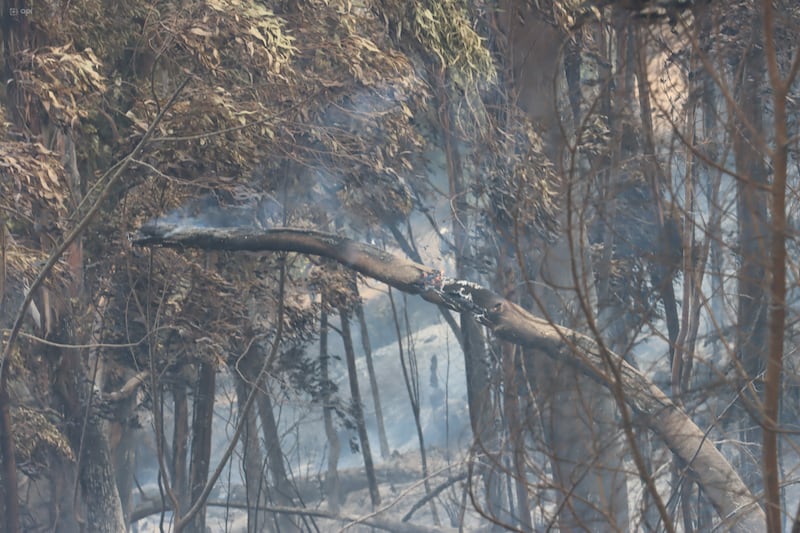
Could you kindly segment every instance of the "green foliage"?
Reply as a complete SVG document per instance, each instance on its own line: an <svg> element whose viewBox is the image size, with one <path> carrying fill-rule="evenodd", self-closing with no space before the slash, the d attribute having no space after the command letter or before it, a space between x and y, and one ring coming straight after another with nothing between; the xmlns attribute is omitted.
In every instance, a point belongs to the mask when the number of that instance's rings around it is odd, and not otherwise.
<svg viewBox="0 0 800 533"><path fill-rule="evenodd" d="M484 39L475 31L473 21L468 12L466 3L460 0L420 0L412 2L385 0L381 6L386 17L394 26L398 40L402 38L404 32L408 31L425 54L438 60L438 68L448 70L451 78L462 88L472 87L475 83L495 81L496 76L494 64Z"/></svg>

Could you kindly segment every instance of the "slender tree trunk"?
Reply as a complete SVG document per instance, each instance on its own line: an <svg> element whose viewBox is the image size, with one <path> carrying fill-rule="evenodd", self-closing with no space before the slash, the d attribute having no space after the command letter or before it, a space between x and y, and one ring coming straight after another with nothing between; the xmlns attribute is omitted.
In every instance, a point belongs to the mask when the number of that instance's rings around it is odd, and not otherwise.
<svg viewBox="0 0 800 533"><path fill-rule="evenodd" d="M273 405L269 391L264 380L264 390L259 392L256 400L266 449L266 457L268 466L272 479L272 490L268 495L272 501L281 505L293 505L293 490L286 471L278 426L275 418ZM295 531L296 527L291 517L277 512L274 516L276 528L282 532ZM255 371L252 379L255 379Z"/></svg>
<svg viewBox="0 0 800 533"><path fill-rule="evenodd" d="M474 317L468 313L462 313L460 317L461 344L465 359L465 370L467 382L467 396L471 426L476 447L482 452L492 457L492 462L499 451L496 409L491 397L485 342L481 329ZM445 153L452 210L452 227L455 250L456 275L463 279L472 279L467 264L471 255L467 229L470 219L460 153L458 149L458 141L451 124L451 108L448 92L446 70L442 70L432 73L437 81L436 90L439 109L439 122ZM496 476L486 475L484 479L488 514L499 518L503 515L502 494Z"/></svg>
<svg viewBox="0 0 800 533"><path fill-rule="evenodd" d="M773 91L774 135L775 148L771 156L773 179L771 190L770 281L769 289L770 305L768 324L769 334L762 418L760 422L763 427L763 476L766 504L767 530L771 532L782 532L782 518L778 440L780 431L779 422L779 411L782 383L785 329L787 314L786 303L787 281L787 254L786 243L789 227L786 210L789 139L789 121L787 107L788 94L797 75L797 63L793 64L794 69L786 80L781 78L778 54L776 48L775 15L772 0L762 0L764 28L764 48L771 87ZM794 56L793 61L798 62L800 58Z"/></svg>
<svg viewBox="0 0 800 533"><path fill-rule="evenodd" d="M711 165L703 163L703 169L706 181L706 194L708 199L709 211L707 235L709 240L709 275L711 286L710 307L713 325L712 350L716 360L720 355L722 331L727 325L725 309L725 277L724 272L722 219L723 211L721 191L722 173ZM718 121L717 88L712 76L706 69L701 69L700 75L702 102L702 122L703 126L699 141L705 148L703 155L705 159L713 163L720 163L720 137L723 133L718 130ZM697 15L700 25L700 44L702 53L708 54L712 47L712 36L715 29L712 19L708 12Z"/></svg>
<svg viewBox="0 0 800 533"><path fill-rule="evenodd" d="M758 377L765 368L767 353L767 312L766 259L769 255L766 185L767 170L754 138L763 131L763 103L761 93L764 77L764 54L761 45L756 43L761 33L761 11L753 8L748 29L741 32L752 40L744 43L745 49L744 56L735 58L740 74L736 83L737 102L749 124L738 122L733 134L736 171L742 177L737 182L737 204L738 236L740 264L737 275L738 291L738 322L736 330L736 356L744 372L740 377L737 388L744 391L734 406L733 415L739 426L741 440L748 446L747 451L741 454L741 471L747 484L757 492L762 486L757 448L762 444L762 430L753 416L753 406L763 392L762 380ZM752 396L745 384L751 381L756 394Z"/></svg>
<svg viewBox="0 0 800 533"><path fill-rule="evenodd" d="M389 288L389 298L397 336L400 361L404 379L411 406L419 444L423 479L426 495L430 494L430 486L427 459L422 428L420 418L420 404L418 375L415 371L416 364L411 369L407 363L402 340L403 336L401 330L399 317L391 288ZM430 507L434 523L437 527L440 523L434 501L430 500ZM406 323L406 327L409 329L407 307L404 306ZM410 328L409 333L406 338L410 338ZM411 355L409 351L409 360Z"/></svg>
<svg viewBox="0 0 800 533"><path fill-rule="evenodd" d="M135 472L136 450L139 429L129 426L128 421L133 414L134 403L129 399L123 401L129 405L123 407L124 416L120 417L122 422L105 423L105 427L112 426L114 432L119 434L121 438L112 448L113 467L122 509L126 523L131 511L131 499Z"/></svg>
<svg viewBox="0 0 800 533"><path fill-rule="evenodd" d="M386 433L378 385L373 360L367 324L364 312L363 304L359 295L357 285L354 284L356 293L357 302L355 305L355 312L359 323L362 343L365 354L366 362L374 406L382 459L390 456L390 450Z"/></svg>
<svg viewBox="0 0 800 533"><path fill-rule="evenodd" d="M269 391L265 390L258 397L258 407L262 425L262 430L266 448L266 454L269 467L273 480L275 494L274 501L281 504L290 504L292 500L292 492L291 487L284 463L284 457L280 440L280 434L274 413L274 409Z"/></svg>
<svg viewBox="0 0 800 533"><path fill-rule="evenodd" d="M247 511L247 533L257 533L265 527L265 520L264 513L258 510L265 505L263 478L263 460L261 452L256 413L251 409L248 413L242 441L242 468L245 480ZM235 375L236 390L240 416L242 416L242 408L246 403L250 388L241 375Z"/></svg>
<svg viewBox="0 0 800 533"><path fill-rule="evenodd" d="M355 356L349 322L348 311L340 306L339 311L342 329L342 336L347 364L352 404L352 410L357 428L366 474L368 481L371 501L373 508L377 507L381 501L374 469L373 461L363 413L363 405L361 400Z"/></svg>
<svg viewBox="0 0 800 533"><path fill-rule="evenodd" d="M271 485L265 486L261 484L259 490L264 492L264 497L281 506L293 506L293 488L286 471L278 426L274 411L267 380L262 376L259 390L255 392L255 401L258 411L258 416L261 421L261 430L265 448L266 463L272 479ZM264 362L267 357L261 345L254 343L238 365L249 387L258 380ZM297 526L289 515L274 512L274 528L284 533L297 530ZM268 524L262 523L261 529L266 528ZM259 473L263 472L263 468L259 465Z"/></svg>
<svg viewBox="0 0 800 533"><path fill-rule="evenodd" d="M8 372L0 372L0 462L3 466L0 487L0 492L3 496L0 508L4 517L6 532L15 533L19 530L19 504L17 486L16 462L9 406L10 406L7 386ZM6 251L6 223L4 215L0 211L0 308L3 306L5 299L6 269L7 262ZM0 365L9 364L3 361Z"/></svg>
<svg viewBox="0 0 800 533"><path fill-rule="evenodd" d="M516 510L511 509L512 520L519 523L520 530L527 532L533 531L526 463L526 433L528 429L523 423L521 404L527 402L520 400L530 394L531 389L521 387L523 380L517 365L518 347L511 343L500 341L497 345L501 357L502 377L503 382L502 395L503 414L506 422L507 444L511 465L507 476L513 481L513 490L509 487L509 501L514 502L512 494L516 494ZM499 259L497 273L494 279L495 289L509 299L516 300L518 296L516 276L505 258L513 257L513 248L504 244L498 255ZM527 399L532 401L533 397Z"/></svg>
<svg viewBox="0 0 800 533"><path fill-rule="evenodd" d="M471 279L471 274L467 266L470 255L467 227L469 216L462 165L456 137L451 125L451 112L445 79L446 73L435 74L438 80L439 119L443 140L448 173L449 193L452 200L452 224L457 276L463 279ZM474 318L468 314L461 314L462 346L464 350L467 379L468 399L473 435L487 449L491 449L494 436L490 421L494 420L492 403L490 399L485 344L481 330Z"/></svg>
<svg viewBox="0 0 800 533"><path fill-rule="evenodd" d="M340 454L340 441L333 422L332 393L332 385L329 375L328 330L328 312L324 310L325 302L323 301L323 310L321 314L320 335L320 364L322 384L323 418L325 431L329 447L328 454L327 471L325 479L325 491L329 510L333 513L338 513L342 502L339 483L338 470L338 462Z"/></svg>
<svg viewBox="0 0 800 533"><path fill-rule="evenodd" d="M173 431L171 471L172 488L178 500L181 510L187 510L190 504L189 483L187 472L188 447L189 439L189 412L186 388L182 383L175 383L172 389L174 404Z"/></svg>
<svg viewBox="0 0 800 533"><path fill-rule="evenodd" d="M190 485L191 505L195 504L201 495L209 475L214 401L215 397L216 367L210 363L204 362L199 365L199 374L195 397L193 412L191 457L190 468ZM192 532L205 532L205 523L206 515L204 507L194 517L189 527Z"/></svg>
<svg viewBox="0 0 800 533"><path fill-rule="evenodd" d="M11 533L17 533L19 529L19 520L20 516L15 452L10 413L10 401L8 393L8 371L0 370L0 464L2 464L2 474L0 478L0 493L2 497L0 504L0 513L4 518L5 530ZM4 214L0 211L0 309L5 302L6 268L7 263L6 250L6 223ZM1 361L0 368L10 363L6 361Z"/></svg>
<svg viewBox="0 0 800 533"><path fill-rule="evenodd" d="M517 502L517 511L515 515L519 522L520 528L525 532L533 532L526 468L525 433L520 414L519 389L519 382L515 363L517 347L507 342L501 342L504 390L503 388L503 399L504 413L508 427L509 445L511 449L512 473Z"/></svg>
<svg viewBox="0 0 800 533"><path fill-rule="evenodd" d="M11 533L17 533L19 529L19 507L18 486L15 453L9 406L9 399L7 386L8 372L0 372L0 461L3 465L2 483L0 490L3 494L3 507L5 530ZM2 364L8 364L4 360Z"/></svg>

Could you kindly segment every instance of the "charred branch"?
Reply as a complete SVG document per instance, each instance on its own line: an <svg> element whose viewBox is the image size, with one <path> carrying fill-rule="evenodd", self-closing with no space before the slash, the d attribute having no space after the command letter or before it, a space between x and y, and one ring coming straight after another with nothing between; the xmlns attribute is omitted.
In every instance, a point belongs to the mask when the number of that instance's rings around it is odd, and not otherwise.
<svg viewBox="0 0 800 533"><path fill-rule="evenodd" d="M609 389L621 388L624 397L641 422L659 436L670 449L688 465L688 470L705 492L724 522L724 526L735 531L754 531L764 526L765 514L736 471L702 430L652 382L636 369L596 340L533 315L524 309L475 283L446 277L439 271L341 236L310 230L279 228L264 230L256 228L206 228L154 223L145 226L131 238L134 245L180 247L225 250L294 252L322 256L339 262L368 277L374 278L407 293L418 294L428 301L446 306L454 311L471 314L499 338L523 346L537 349L572 366Z"/></svg>

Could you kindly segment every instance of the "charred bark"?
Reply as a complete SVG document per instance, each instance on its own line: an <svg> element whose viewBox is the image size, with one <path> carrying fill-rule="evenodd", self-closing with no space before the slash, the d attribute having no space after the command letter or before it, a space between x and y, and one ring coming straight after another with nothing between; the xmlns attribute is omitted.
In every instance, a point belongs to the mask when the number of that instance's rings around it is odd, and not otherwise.
<svg viewBox="0 0 800 533"><path fill-rule="evenodd" d="M216 369L212 364L203 362L200 366L198 387L195 394L194 411L192 427L192 439L190 473L190 493L193 506L201 499L208 476L210 464L213 411L215 393ZM205 508L203 507L193 517L190 530L200 532L205 531Z"/></svg>
<svg viewBox="0 0 800 533"><path fill-rule="evenodd" d="M84 502L87 510L86 519L98 533L114 533L125 530L126 526L114 472L108 440L102 426L103 422L92 405L93 393L84 367L78 353L71 350L61 352L61 366L57 372L55 388L63 403L66 426L65 433L78 457L78 477Z"/></svg>
<svg viewBox="0 0 800 533"><path fill-rule="evenodd" d="M177 498L181 510L188 509L190 504L188 486L187 465L189 434L189 413L186 389L183 383L176 383L173 388L174 410L173 426L172 459L170 463L172 486Z"/></svg>
<svg viewBox="0 0 800 533"><path fill-rule="evenodd" d="M591 338L533 315L519 306L474 283L445 277L440 271L400 258L374 247L339 236L316 231L285 228L266 230L254 228L198 228L172 224L149 224L131 238L136 245L165 246L233 250L298 252L326 257L337 261L362 274L412 294L418 294L428 301L446 306L458 312L470 314L494 332L498 338L541 351L550 357L568 364L605 387L621 389L626 401L643 424L656 433L675 454L687 463L689 473L697 480L728 527L735 531L751 531L761 529L765 520L764 512L736 472L703 431L653 383L619 356Z"/></svg>

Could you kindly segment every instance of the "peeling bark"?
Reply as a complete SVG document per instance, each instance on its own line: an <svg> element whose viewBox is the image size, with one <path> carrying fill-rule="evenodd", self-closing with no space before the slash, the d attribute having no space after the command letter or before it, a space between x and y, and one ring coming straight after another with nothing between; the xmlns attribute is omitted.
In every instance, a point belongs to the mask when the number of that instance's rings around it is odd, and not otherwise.
<svg viewBox="0 0 800 533"><path fill-rule="evenodd" d="M577 369L590 378L609 388L621 386L626 401L644 424L661 438L670 449L688 465L688 470L706 493L727 527L734 531L755 531L764 527L765 514L738 474L703 431L651 381L620 357L587 336L537 317L515 304L474 283L445 277L440 271L392 255L377 248L336 235L310 230L283 228L264 230L253 228L200 228L162 223L145 225L132 239L134 244L141 245L252 251L285 251L323 256L337 261L364 275L459 312L471 314L501 339L538 350ZM618 375L621 383L616 382L614 375Z"/></svg>

